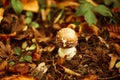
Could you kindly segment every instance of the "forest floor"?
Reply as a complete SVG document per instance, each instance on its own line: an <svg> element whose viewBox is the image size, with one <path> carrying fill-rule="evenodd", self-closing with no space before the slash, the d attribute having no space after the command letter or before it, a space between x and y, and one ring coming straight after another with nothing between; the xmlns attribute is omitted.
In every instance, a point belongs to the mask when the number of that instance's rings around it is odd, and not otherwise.
<svg viewBox="0 0 120 80"><path fill-rule="evenodd" d="M76 55L70 60L66 60L66 58L60 58L58 55L58 50L59 48L56 43L56 35L59 30L65 27L69 27L67 26L72 24L72 20L61 23L62 24L58 23L53 24L52 22L46 21L42 21L41 18L40 14L34 13L34 15L33 20L39 23L40 28L36 28L29 26L31 25L26 24L25 20L26 16L24 10L21 15L16 15L13 11L9 10L6 9L2 20L0 24L0 76L1 80L14 80L14 78L21 77L25 77L30 78L27 80L38 80L36 79L43 80L119 80L120 78L120 74L119 69L115 66L118 61L119 63L120 57L120 45L119 37L117 36L106 39L102 32L102 28L99 28L101 32L97 33L97 31L87 27L81 32L80 33L78 27L74 28L72 27L78 35L78 43L76 47L77 51ZM72 12L71 8L65 16L71 17L69 16L74 12ZM81 17L72 17L73 21L77 20ZM39 70L38 68L37 70L38 66L39 64ZM112 26L115 27L117 26ZM87 30L85 29L88 28Z"/></svg>

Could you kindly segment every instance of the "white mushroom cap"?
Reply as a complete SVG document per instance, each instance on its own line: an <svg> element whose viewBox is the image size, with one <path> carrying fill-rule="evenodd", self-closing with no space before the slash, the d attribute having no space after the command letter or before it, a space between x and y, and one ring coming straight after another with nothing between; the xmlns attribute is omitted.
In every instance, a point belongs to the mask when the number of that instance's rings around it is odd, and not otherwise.
<svg viewBox="0 0 120 80"><path fill-rule="evenodd" d="M63 29L59 30L56 36L56 42L59 47L64 48L68 48L76 46L78 42L78 38L74 30L70 28L61 28Z"/></svg>

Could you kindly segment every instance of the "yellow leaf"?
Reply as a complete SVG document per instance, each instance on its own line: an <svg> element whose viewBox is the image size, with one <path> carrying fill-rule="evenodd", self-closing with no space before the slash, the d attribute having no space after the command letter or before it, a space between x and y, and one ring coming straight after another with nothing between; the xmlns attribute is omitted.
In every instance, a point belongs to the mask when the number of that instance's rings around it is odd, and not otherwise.
<svg viewBox="0 0 120 80"><path fill-rule="evenodd" d="M37 12L39 11L39 7L38 0L21 0L21 1L23 5L23 9L28 11Z"/></svg>
<svg viewBox="0 0 120 80"><path fill-rule="evenodd" d="M3 18L4 10L4 9L5 8L0 8L0 23Z"/></svg>

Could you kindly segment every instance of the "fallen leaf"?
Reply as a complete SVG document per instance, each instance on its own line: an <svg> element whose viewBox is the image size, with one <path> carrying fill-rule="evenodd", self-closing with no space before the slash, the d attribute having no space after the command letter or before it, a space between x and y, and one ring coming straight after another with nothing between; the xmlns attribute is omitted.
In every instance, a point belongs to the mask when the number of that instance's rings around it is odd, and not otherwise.
<svg viewBox="0 0 120 80"><path fill-rule="evenodd" d="M57 63L59 65L61 65L65 63L66 59L66 57L62 57L64 58L58 58Z"/></svg>
<svg viewBox="0 0 120 80"><path fill-rule="evenodd" d="M21 0L21 1L23 5L23 9L29 11L36 12L40 11L39 10L38 0ZM32 6L32 7L31 8L31 6Z"/></svg>
<svg viewBox="0 0 120 80"><path fill-rule="evenodd" d="M79 26L79 34L84 33L92 33L96 35L99 35L100 29L95 25L93 25L89 26L85 21L83 24L82 22Z"/></svg>
<svg viewBox="0 0 120 80"><path fill-rule="evenodd" d="M11 75L13 76L10 76L6 77L0 79L2 80L37 80L31 76L27 75Z"/></svg>
<svg viewBox="0 0 120 80"><path fill-rule="evenodd" d="M114 47L119 57L120 55L120 45L119 45L115 43L116 44L113 44Z"/></svg>
<svg viewBox="0 0 120 80"><path fill-rule="evenodd" d="M7 71L3 70L1 71L0 72L0 76L2 76L6 74L6 72Z"/></svg>
<svg viewBox="0 0 120 80"><path fill-rule="evenodd" d="M46 62L42 62L39 64L38 65L32 72L31 75L38 79L38 80L42 80L41 79L45 73L46 73L48 69L45 63Z"/></svg>
<svg viewBox="0 0 120 80"><path fill-rule="evenodd" d="M119 33L120 33L120 26L118 25L110 25L106 26L108 31L110 32Z"/></svg>
<svg viewBox="0 0 120 80"><path fill-rule="evenodd" d="M120 39L120 29L119 25L110 25L106 26L106 27L109 32L111 38L115 38Z"/></svg>
<svg viewBox="0 0 120 80"><path fill-rule="evenodd" d="M0 34L0 38L3 39L7 39L13 37L17 36L16 35L16 32L12 32L14 33L6 34Z"/></svg>
<svg viewBox="0 0 120 80"><path fill-rule="evenodd" d="M26 63L18 63L12 66L9 66L8 71L9 69L9 72L19 73L20 74L25 74L29 72L30 66Z"/></svg>
<svg viewBox="0 0 120 80"><path fill-rule="evenodd" d="M41 54L38 52L34 52L32 55L33 62L34 61L39 61L41 58Z"/></svg>
<svg viewBox="0 0 120 80"><path fill-rule="evenodd" d="M111 59L109 65L109 70L110 70L114 67L117 60L120 59L120 57L119 57L115 54L109 54L109 56Z"/></svg>
<svg viewBox="0 0 120 80"><path fill-rule="evenodd" d="M93 33L95 33L95 35L99 35L100 30L96 25L92 25L90 28L92 29Z"/></svg>
<svg viewBox="0 0 120 80"><path fill-rule="evenodd" d="M81 80L97 80L97 76L95 75L90 75L88 76Z"/></svg>
<svg viewBox="0 0 120 80"><path fill-rule="evenodd" d="M6 43L5 45L3 42L0 42L0 57L2 58L6 58L6 60L10 58L13 53L13 50L11 49L10 40L8 39L7 38Z"/></svg>
<svg viewBox="0 0 120 80"><path fill-rule="evenodd" d="M4 10L4 9L5 8L0 8L0 23L3 18Z"/></svg>
<svg viewBox="0 0 120 80"><path fill-rule="evenodd" d="M119 33L109 32L111 38L116 39L120 39L120 34Z"/></svg>
<svg viewBox="0 0 120 80"><path fill-rule="evenodd" d="M1 62L0 65L0 71L5 70L8 64L9 63L5 60Z"/></svg>
<svg viewBox="0 0 120 80"><path fill-rule="evenodd" d="M62 8L70 6L74 6L76 8L80 5L76 2L70 1L62 1L64 2L60 2L56 5L60 8Z"/></svg>

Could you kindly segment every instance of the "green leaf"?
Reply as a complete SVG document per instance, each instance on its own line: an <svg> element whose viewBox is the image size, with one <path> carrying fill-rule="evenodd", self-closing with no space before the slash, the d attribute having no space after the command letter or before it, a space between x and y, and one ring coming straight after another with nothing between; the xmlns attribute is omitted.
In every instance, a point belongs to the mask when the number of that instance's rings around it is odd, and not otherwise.
<svg viewBox="0 0 120 80"><path fill-rule="evenodd" d="M116 68L120 68L120 61L118 61L115 66Z"/></svg>
<svg viewBox="0 0 120 80"><path fill-rule="evenodd" d="M28 25L29 24L32 22L32 18L30 17L26 17L26 19L25 19Z"/></svg>
<svg viewBox="0 0 120 80"><path fill-rule="evenodd" d="M25 61L23 56L21 56L19 60L19 62L24 62Z"/></svg>
<svg viewBox="0 0 120 80"><path fill-rule="evenodd" d="M82 2L77 9L75 13L76 16L84 16L86 21L87 21L89 25L96 24L97 20L95 15L92 10L94 7L91 3L84 1L82 1Z"/></svg>
<svg viewBox="0 0 120 80"><path fill-rule="evenodd" d="M32 57L29 55L25 55L24 58L25 61L32 62Z"/></svg>
<svg viewBox="0 0 120 80"><path fill-rule="evenodd" d="M30 45L32 46L26 48L26 51L31 50L35 50L36 49L36 45L34 44Z"/></svg>
<svg viewBox="0 0 120 80"><path fill-rule="evenodd" d="M11 0L11 5L16 14L20 14L23 10L23 6L20 0Z"/></svg>
<svg viewBox="0 0 120 80"><path fill-rule="evenodd" d="M39 4L40 8L45 8L46 6L46 0L39 0Z"/></svg>
<svg viewBox="0 0 120 80"><path fill-rule="evenodd" d="M15 63L16 62L12 61L10 62L9 63L10 67L11 66L15 64Z"/></svg>
<svg viewBox="0 0 120 80"><path fill-rule="evenodd" d="M33 17L33 13L31 11L27 11L26 14L27 17L31 17L32 18Z"/></svg>
<svg viewBox="0 0 120 80"><path fill-rule="evenodd" d="M22 48L25 49L26 48L28 44L26 40L25 42L22 43Z"/></svg>
<svg viewBox="0 0 120 80"><path fill-rule="evenodd" d="M80 22L76 22L72 23L75 24L77 26L81 25L80 24Z"/></svg>
<svg viewBox="0 0 120 80"><path fill-rule="evenodd" d="M108 5L112 4L113 0L104 0L104 2L107 6Z"/></svg>
<svg viewBox="0 0 120 80"><path fill-rule="evenodd" d="M87 21L90 27L92 24L96 24L97 20L95 15L94 14L91 10L88 10L84 16L86 21Z"/></svg>
<svg viewBox="0 0 120 80"><path fill-rule="evenodd" d="M14 47L14 54L18 56L20 56L22 53L22 51L20 47L16 47L15 49Z"/></svg>
<svg viewBox="0 0 120 80"><path fill-rule="evenodd" d="M78 16L83 16L86 12L94 7L93 5L87 2L84 3L79 5L79 6L76 10L75 15Z"/></svg>
<svg viewBox="0 0 120 80"><path fill-rule="evenodd" d="M114 5L111 7L120 7L120 0L104 0L104 3L107 5L112 5L110 4Z"/></svg>
<svg viewBox="0 0 120 80"><path fill-rule="evenodd" d="M95 7L94 6L93 10L99 13L104 16L112 16L112 12L111 14L110 9L103 5L99 5Z"/></svg>
<svg viewBox="0 0 120 80"><path fill-rule="evenodd" d="M117 7L120 8L120 0L114 0L113 3L113 7Z"/></svg>
<svg viewBox="0 0 120 80"><path fill-rule="evenodd" d="M30 26L35 27L33 28L38 28L39 26L40 25L36 22L32 21L30 24Z"/></svg>

